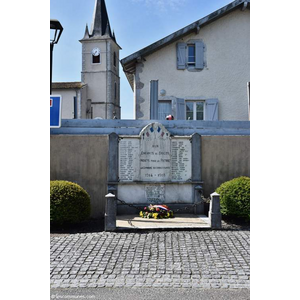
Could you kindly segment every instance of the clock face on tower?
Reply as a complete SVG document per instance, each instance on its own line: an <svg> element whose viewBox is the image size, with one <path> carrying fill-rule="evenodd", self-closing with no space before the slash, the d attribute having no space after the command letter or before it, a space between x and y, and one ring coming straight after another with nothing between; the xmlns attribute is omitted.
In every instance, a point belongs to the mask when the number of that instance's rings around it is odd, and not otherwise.
<svg viewBox="0 0 300 300"><path fill-rule="evenodd" d="M99 56L100 54L100 49L98 48L94 48L92 51L92 55L95 56Z"/></svg>

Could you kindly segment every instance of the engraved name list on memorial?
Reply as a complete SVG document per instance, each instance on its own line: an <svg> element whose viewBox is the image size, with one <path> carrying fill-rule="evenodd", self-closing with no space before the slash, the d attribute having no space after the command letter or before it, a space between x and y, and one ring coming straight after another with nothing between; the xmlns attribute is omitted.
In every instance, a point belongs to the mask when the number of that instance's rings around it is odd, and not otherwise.
<svg viewBox="0 0 300 300"><path fill-rule="evenodd" d="M173 139L171 143L172 168L171 171L172 177L172 181L186 181L190 179L191 179L191 143L189 139Z"/></svg>
<svg viewBox="0 0 300 300"><path fill-rule="evenodd" d="M124 138L126 139L121 139L119 143L119 177L120 181L130 181L139 180L139 168L138 159L140 150L139 143L140 143L139 139L128 139Z"/></svg>

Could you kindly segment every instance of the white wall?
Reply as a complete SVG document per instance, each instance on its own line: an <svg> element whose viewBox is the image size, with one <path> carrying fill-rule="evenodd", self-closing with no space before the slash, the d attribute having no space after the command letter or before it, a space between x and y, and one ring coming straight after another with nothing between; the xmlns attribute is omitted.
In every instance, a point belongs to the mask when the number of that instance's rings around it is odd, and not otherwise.
<svg viewBox="0 0 300 300"><path fill-rule="evenodd" d="M208 25L201 28L199 34L191 34L176 42L167 46L156 52L146 57L142 68L137 66L136 78L139 84L138 94L135 94L135 107L137 119L150 119L150 103L149 98L150 80L159 80L159 91L162 89L166 90L166 97L171 96L188 99L196 99L219 98L219 120L248 120L247 83L250 79L250 10L241 11L239 9ZM203 41L205 45L204 57L207 64L202 71L177 70L177 63L176 46L177 42L187 42L191 39L198 39ZM142 82L144 88L140 88Z"/></svg>
<svg viewBox="0 0 300 300"><path fill-rule="evenodd" d="M65 89L52 89L52 95L61 95L62 97L62 119L74 119L74 97L76 96L76 92L75 90Z"/></svg>

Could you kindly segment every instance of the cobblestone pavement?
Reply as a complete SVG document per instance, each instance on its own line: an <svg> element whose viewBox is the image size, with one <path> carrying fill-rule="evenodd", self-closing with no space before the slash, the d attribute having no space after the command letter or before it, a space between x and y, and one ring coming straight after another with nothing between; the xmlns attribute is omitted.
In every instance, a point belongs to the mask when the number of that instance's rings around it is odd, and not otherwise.
<svg viewBox="0 0 300 300"><path fill-rule="evenodd" d="M224 231L174 231L127 233L114 233L102 232L55 236L51 236L51 280L51 288L98 287L142 287L223 288L227 289L238 288L249 288L250 276L250 231Z"/></svg>

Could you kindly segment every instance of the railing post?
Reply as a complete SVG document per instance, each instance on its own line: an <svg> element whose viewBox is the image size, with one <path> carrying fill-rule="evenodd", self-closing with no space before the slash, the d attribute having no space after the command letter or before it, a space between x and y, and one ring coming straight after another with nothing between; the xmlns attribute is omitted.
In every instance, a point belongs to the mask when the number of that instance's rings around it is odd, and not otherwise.
<svg viewBox="0 0 300 300"><path fill-rule="evenodd" d="M115 231L116 229L116 210L117 208L115 195L110 193L105 196L106 200L105 211L105 226L104 230L107 231Z"/></svg>
<svg viewBox="0 0 300 300"><path fill-rule="evenodd" d="M196 203L200 203L202 199L201 196L203 189L202 185L198 185L194 187L194 202ZM196 205L194 209L194 214L204 214L204 203L203 203Z"/></svg>
<svg viewBox="0 0 300 300"><path fill-rule="evenodd" d="M217 193L215 192L210 195L211 198L209 212L209 217L212 230L213 229L220 229L221 227L221 221L220 202L220 195Z"/></svg>

